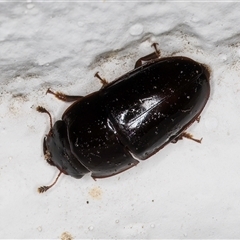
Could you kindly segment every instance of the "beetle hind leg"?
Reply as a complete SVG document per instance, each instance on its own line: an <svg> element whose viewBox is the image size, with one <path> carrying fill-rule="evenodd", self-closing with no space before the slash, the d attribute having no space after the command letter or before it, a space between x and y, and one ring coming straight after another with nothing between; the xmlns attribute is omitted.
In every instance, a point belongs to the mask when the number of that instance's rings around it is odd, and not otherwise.
<svg viewBox="0 0 240 240"><path fill-rule="evenodd" d="M67 102L72 102L83 98L83 96L79 96L67 95L63 93L59 92L53 92L52 90L48 89L46 93L47 95L48 93L53 95L60 100Z"/></svg>
<svg viewBox="0 0 240 240"><path fill-rule="evenodd" d="M175 143L178 141L184 139L182 138L187 138L194 141L198 143L201 143L202 139L203 138L199 139L194 138L192 134L185 132L182 133L177 137L173 140L170 142Z"/></svg>
<svg viewBox="0 0 240 240"><path fill-rule="evenodd" d="M136 61L134 69L135 68L137 68L143 65L145 61L146 62L147 62L151 60L158 59L160 56L160 51L157 47L158 43L154 43L150 46L154 47L155 51L155 52L150 54L143 57L142 57Z"/></svg>

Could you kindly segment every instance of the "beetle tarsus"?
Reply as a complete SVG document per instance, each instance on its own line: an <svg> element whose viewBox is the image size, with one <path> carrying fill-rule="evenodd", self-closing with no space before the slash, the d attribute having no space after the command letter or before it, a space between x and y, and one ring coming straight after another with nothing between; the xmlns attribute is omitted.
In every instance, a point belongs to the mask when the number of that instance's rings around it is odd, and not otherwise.
<svg viewBox="0 0 240 240"><path fill-rule="evenodd" d="M108 83L106 79L100 77L99 72L96 72L94 76L95 77L96 77L100 80L102 84L102 88L106 86Z"/></svg>
<svg viewBox="0 0 240 240"><path fill-rule="evenodd" d="M84 97L82 96L75 96L67 95L61 92L54 92L49 88L46 92L47 95L48 93L53 95L58 99L65 102L72 102L80 99Z"/></svg>
<svg viewBox="0 0 240 240"><path fill-rule="evenodd" d="M62 173L61 171L60 171L57 177L53 183L51 185L47 186L42 186L38 188L38 192L41 193L45 192L49 189L55 185L59 178Z"/></svg>

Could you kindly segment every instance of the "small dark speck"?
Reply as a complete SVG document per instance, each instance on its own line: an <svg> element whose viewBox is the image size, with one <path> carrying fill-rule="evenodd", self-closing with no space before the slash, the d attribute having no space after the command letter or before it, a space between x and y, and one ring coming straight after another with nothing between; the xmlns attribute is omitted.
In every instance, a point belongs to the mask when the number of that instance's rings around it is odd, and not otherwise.
<svg viewBox="0 0 240 240"><path fill-rule="evenodd" d="M87 204L89 204L89 201L86 201Z"/></svg>
<svg viewBox="0 0 240 240"><path fill-rule="evenodd" d="M151 201L154 202L154 200Z"/></svg>

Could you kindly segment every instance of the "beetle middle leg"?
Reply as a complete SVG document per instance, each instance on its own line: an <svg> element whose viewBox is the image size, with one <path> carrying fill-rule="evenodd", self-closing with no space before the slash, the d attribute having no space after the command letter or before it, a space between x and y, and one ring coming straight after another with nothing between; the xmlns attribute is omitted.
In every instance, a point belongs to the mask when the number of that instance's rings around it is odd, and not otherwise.
<svg viewBox="0 0 240 240"><path fill-rule="evenodd" d="M150 46L154 47L155 51L155 52L150 54L143 57L142 57L136 61L134 69L135 68L142 66L144 62L150 61L151 60L156 59L160 57L160 51L157 47L158 43L154 43Z"/></svg>
<svg viewBox="0 0 240 240"><path fill-rule="evenodd" d="M48 89L46 93L46 94L49 93L53 95L60 100L67 102L71 102L82 99L84 97L82 96L66 95L66 94L59 92L53 92L52 90Z"/></svg>

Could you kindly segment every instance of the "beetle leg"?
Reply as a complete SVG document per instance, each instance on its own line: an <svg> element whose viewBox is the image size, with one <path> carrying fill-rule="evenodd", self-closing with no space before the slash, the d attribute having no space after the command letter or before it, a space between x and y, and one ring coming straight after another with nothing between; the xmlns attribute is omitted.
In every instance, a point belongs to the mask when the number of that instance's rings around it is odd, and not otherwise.
<svg viewBox="0 0 240 240"><path fill-rule="evenodd" d="M202 139L203 138L200 139L196 139L192 137L194 136L186 132L184 132L181 134L173 140L170 142L175 143L178 141L184 139L182 138L187 138L192 140L198 143L201 143Z"/></svg>
<svg viewBox="0 0 240 240"><path fill-rule="evenodd" d="M198 116L196 119L196 120L199 124L201 117L202 116Z"/></svg>
<svg viewBox="0 0 240 240"><path fill-rule="evenodd" d="M106 79L100 77L99 72L96 72L94 76L95 77L96 77L100 80L102 84L102 88L104 88L108 83Z"/></svg>
<svg viewBox="0 0 240 240"><path fill-rule="evenodd" d="M53 95L60 100L67 102L72 102L80 99L84 97L82 96L73 96L64 94L60 92L53 92L52 90L48 89L46 93L46 94L49 93Z"/></svg>
<svg viewBox="0 0 240 240"><path fill-rule="evenodd" d="M53 183L51 185L47 186L42 186L38 188L38 192L41 193L45 192L49 189L55 185L59 178L62 173L61 171L60 171L57 177Z"/></svg>
<svg viewBox="0 0 240 240"><path fill-rule="evenodd" d="M150 46L154 47L155 51L155 52L145 56L141 58L136 61L134 69L135 68L142 66L145 63L143 62L147 62L151 60L156 59L160 57L160 51L157 47L158 43L154 43Z"/></svg>

